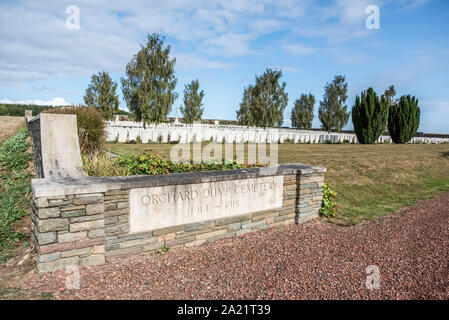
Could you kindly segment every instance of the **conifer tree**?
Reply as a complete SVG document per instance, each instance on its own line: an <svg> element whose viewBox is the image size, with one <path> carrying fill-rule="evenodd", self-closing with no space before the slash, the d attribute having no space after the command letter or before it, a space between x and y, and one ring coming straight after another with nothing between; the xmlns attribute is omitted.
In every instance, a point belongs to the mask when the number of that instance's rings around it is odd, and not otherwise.
<svg viewBox="0 0 449 320"><path fill-rule="evenodd" d="M108 73L103 71L96 74L91 75L91 82L86 90L84 97L84 101L87 106L95 107L102 115L106 120L113 120L114 114L118 111L119 101L118 95L116 93L117 83L113 82Z"/></svg>
<svg viewBox="0 0 449 320"><path fill-rule="evenodd" d="M292 127L309 130L312 128L312 123L314 115L313 112L314 112L315 98L310 92L308 95L304 94L301 95L300 99L296 99L294 107L292 110L291 117Z"/></svg>
<svg viewBox="0 0 449 320"><path fill-rule="evenodd" d="M320 106L318 111L319 115L319 120L321 121L323 130L328 131L335 131L340 132L347 123L349 119L349 113L345 104L347 99L347 91L348 85L344 76L335 76L334 80L326 85L323 99L320 103Z"/></svg>
<svg viewBox="0 0 449 320"><path fill-rule="evenodd" d="M394 143L404 143L408 142L415 136L419 126L420 120L420 109L418 105L418 99L409 95L405 96L402 96L396 104L390 106L388 118L388 127L390 135Z"/></svg>
<svg viewBox="0 0 449 320"><path fill-rule="evenodd" d="M279 82L283 72L274 70L268 68L262 76L256 77L255 85L251 85L244 89L244 93L240 108L237 112L237 118L241 124L250 126L271 127L281 127L283 120L283 114L288 102L288 95L285 91L286 82Z"/></svg>
<svg viewBox="0 0 449 320"><path fill-rule="evenodd" d="M373 88L369 88L368 90L361 93L361 97L357 96L356 97L355 103L352 109L352 119L354 127L354 130L360 143L365 144L371 144L377 141L380 135L385 131L388 115L389 104L386 97L384 95L379 99Z"/></svg>
<svg viewBox="0 0 449 320"><path fill-rule="evenodd" d="M142 121L145 123L159 123L165 120L177 96L174 91L177 80L175 76L174 69L176 58L170 59L170 44L164 48L164 37L154 33L148 35L145 45L142 45L138 52L126 66L126 78L121 78L122 87L124 98L131 113L137 121Z"/></svg>
<svg viewBox="0 0 449 320"><path fill-rule="evenodd" d="M185 85L184 94L184 107L181 107L180 109L183 115L183 119L185 123L192 123L195 121L201 120L202 115L204 111L202 100L204 96L204 90L199 91L199 83L197 78L196 80L192 80L189 84Z"/></svg>

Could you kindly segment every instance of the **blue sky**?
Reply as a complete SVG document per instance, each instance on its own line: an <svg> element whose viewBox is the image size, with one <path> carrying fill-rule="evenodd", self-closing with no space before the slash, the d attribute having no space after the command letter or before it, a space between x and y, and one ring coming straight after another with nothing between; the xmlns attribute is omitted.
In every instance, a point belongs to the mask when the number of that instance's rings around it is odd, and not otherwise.
<svg viewBox="0 0 449 320"><path fill-rule="evenodd" d="M449 134L449 1L445 0L374 0L296 1L252 0L216 1L212 0L120 1L105 0L93 1L1 1L0 6L0 102L70 103L81 104L92 74L105 69L117 83L124 74L126 64L144 41L147 33L156 32L166 36L166 43L172 45L172 56L176 58L177 91L180 95L173 108L180 105L185 84L197 77L204 92L205 118L235 119L244 88L268 67L282 70L289 97L289 103L284 115L285 125L290 125L290 114L294 101L303 93L311 92L316 98L314 127L320 127L317 112L325 84L336 75L345 75L349 85L348 109L352 107L356 95L371 86L380 94L391 84L395 84L397 95L412 94L419 98L422 115L419 131ZM377 5L380 11L380 30L366 29L365 21L369 15L365 12L367 5ZM67 5L76 5L80 11L80 29L67 29L65 22L68 16L65 12ZM119 85L121 108L126 110ZM345 128L352 129L351 120Z"/></svg>

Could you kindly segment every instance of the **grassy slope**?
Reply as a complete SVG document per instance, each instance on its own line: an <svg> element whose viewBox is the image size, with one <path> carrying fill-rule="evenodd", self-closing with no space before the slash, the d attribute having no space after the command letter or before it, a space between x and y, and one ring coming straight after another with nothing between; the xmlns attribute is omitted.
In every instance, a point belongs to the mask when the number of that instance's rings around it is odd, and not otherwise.
<svg viewBox="0 0 449 320"><path fill-rule="evenodd" d="M391 145L387 144L373 145L325 144L314 145L307 144L284 144L279 146L279 163L304 163L324 166L328 168L326 180L332 184L339 194L339 216L354 224L363 220L377 217L414 203L420 199L429 198L449 190L449 145ZM168 158L173 145L167 144L109 144L106 149L119 154L130 154L138 152L144 152L160 153Z"/></svg>

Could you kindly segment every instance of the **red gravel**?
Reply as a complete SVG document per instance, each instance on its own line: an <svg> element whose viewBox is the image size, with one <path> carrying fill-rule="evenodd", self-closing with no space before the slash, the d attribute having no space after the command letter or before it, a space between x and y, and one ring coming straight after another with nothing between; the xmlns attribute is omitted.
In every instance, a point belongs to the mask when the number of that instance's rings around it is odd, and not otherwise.
<svg viewBox="0 0 449 320"><path fill-rule="evenodd" d="M39 292L53 292L53 298L61 299L231 299L449 299L449 193L434 199L419 202L416 206L404 209L384 219L364 223L354 227L339 227L318 219L299 226L294 225L248 234L242 237L224 240L194 248L183 248L169 253L130 257L103 266L81 269L81 288L77 290L65 290L65 272L57 272L32 276L26 285ZM380 272L380 289L366 289L366 268L370 265L378 265Z"/></svg>

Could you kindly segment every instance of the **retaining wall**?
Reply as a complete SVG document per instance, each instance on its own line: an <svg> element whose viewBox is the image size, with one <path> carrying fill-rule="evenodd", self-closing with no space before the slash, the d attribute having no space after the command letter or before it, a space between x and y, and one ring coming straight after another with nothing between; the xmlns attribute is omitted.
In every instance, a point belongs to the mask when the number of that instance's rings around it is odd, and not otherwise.
<svg viewBox="0 0 449 320"><path fill-rule="evenodd" d="M136 176L97 178L93 177L32 179L32 241L37 250L38 259L37 268L41 272L63 269L69 266L85 266L100 265L113 258L158 250L164 247L194 246L220 239L239 236L246 233L271 227L303 222L318 216L321 205L325 168L299 164L294 164L275 167L173 174L157 176ZM194 190L199 190L195 199ZM258 202L267 204L257 206ZM185 196L190 189L189 197ZM134 196L145 194L139 198Z"/></svg>

